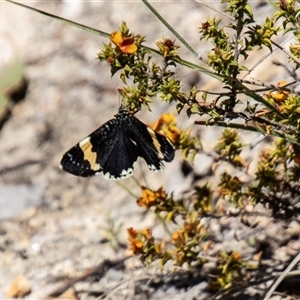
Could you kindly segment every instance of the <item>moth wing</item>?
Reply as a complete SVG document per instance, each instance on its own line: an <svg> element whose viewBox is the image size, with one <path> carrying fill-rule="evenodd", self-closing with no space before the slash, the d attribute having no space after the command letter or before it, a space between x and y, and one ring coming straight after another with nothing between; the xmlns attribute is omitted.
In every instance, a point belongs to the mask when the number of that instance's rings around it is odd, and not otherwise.
<svg viewBox="0 0 300 300"><path fill-rule="evenodd" d="M84 177L92 176L102 172L102 166L109 157L110 150L113 145L114 136L116 135L116 122L114 118L97 129L88 136L82 140L68 151L64 154L61 160L60 165L62 169L74 175Z"/></svg>
<svg viewBox="0 0 300 300"><path fill-rule="evenodd" d="M150 170L156 171L164 168L163 162L165 161L169 162L173 160L175 153L174 147L168 139L164 136L156 132L147 126L136 118L131 115L131 125L129 128L129 134L131 139L136 143L138 150L138 155L144 158Z"/></svg>
<svg viewBox="0 0 300 300"><path fill-rule="evenodd" d="M121 179L132 175L135 162L139 156L144 158L150 170L160 170L164 168L164 161L169 162L173 160L175 151L173 146L169 140L164 136L156 132L150 128L133 116L124 111L119 110L119 113L115 116L116 118L109 121L93 132L64 154L61 160L61 168L66 171L77 176L87 177L102 173L106 179Z"/></svg>
<svg viewBox="0 0 300 300"><path fill-rule="evenodd" d="M126 136L120 127L117 135L114 140L115 140L114 146L110 148L110 153L106 160L102 165L103 171L102 170L103 176L107 179L123 179L128 177L132 175L134 170L135 164L137 160L138 156L138 151L136 145Z"/></svg>

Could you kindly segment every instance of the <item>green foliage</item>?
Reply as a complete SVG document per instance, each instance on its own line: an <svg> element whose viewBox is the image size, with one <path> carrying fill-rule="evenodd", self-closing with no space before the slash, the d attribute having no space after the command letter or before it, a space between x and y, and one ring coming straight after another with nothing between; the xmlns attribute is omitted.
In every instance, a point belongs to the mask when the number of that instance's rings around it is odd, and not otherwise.
<svg viewBox="0 0 300 300"><path fill-rule="evenodd" d="M119 91L128 107L135 111L145 106L150 110L155 97L176 106L178 113L186 112L187 116L197 115L207 119L194 124L227 127L214 148L218 160L213 168L217 168L220 163L225 161L241 173L247 175L250 161L245 161L241 154L246 145L242 143L237 129L249 130L276 137L274 144L260 152L254 179L250 182L246 182L240 177L224 171L218 180L217 188L213 189L209 182L191 187L192 193L188 196L176 199L162 187L156 190L142 186L142 191L137 203L148 211L154 213L164 226L170 237L163 240L156 240L150 229L136 230L132 228L128 229L130 249L139 256L146 265L158 260L162 267L167 261L171 261L176 265L192 270L207 263L203 257L214 242L213 233L202 221L204 217L222 215L233 206L243 212L246 206L261 203L269 209L273 218L282 219L290 218L299 214L299 209L293 206L293 197L300 196L299 178L300 174L300 114L300 96L292 89L290 84L283 81L269 86L240 79L248 70L246 60L254 50L259 51L265 47L272 52L276 44L273 40L275 36L292 31L298 42L300 35L298 31L299 17L299 10L293 1L282 1L276 4L277 10L260 24L256 20L250 3L245 0L223 0L228 5L224 11L231 21L225 24L225 19L209 18L199 26L200 40L212 44L212 49L206 53L207 57L201 60L206 64L205 73L222 81L223 92L215 93L208 90L199 90L195 87L188 91L183 91L180 79L174 77L174 68L179 64L198 70L197 66L184 61L179 53L179 47L175 41L164 38L156 43L157 51L144 46L145 37L130 33L124 22L119 31L123 40L130 39L130 43L136 45L134 51L125 51L111 38L112 43L105 45L99 55L100 61L107 61L111 66L113 75L118 73L125 86ZM237 284L246 283L247 274L253 266L237 252L223 252L215 256L216 270L215 279L210 281L212 289L227 290ZM164 114L153 128L161 131L174 143L176 149L182 149L183 157L192 159L202 148L200 140L196 137L191 136L189 130L185 131L178 128L174 116ZM289 58L295 69L299 68L300 45L291 45L290 49L292 54ZM261 91L249 88L251 84L262 85ZM163 58L159 63L154 54L158 54ZM152 11L161 19L160 15L153 9ZM134 84L129 87L128 78ZM246 95L248 99L244 101L242 95ZM179 36L185 46L185 40Z"/></svg>
<svg viewBox="0 0 300 300"><path fill-rule="evenodd" d="M240 142L240 138L237 131L232 129L225 129L223 133L221 138L219 139L219 143L216 144L215 147L216 152L219 154L221 159L230 161L234 166L242 166L242 160L240 156L239 156L242 150L243 145Z"/></svg>
<svg viewBox="0 0 300 300"><path fill-rule="evenodd" d="M248 267L248 263L240 257L239 253L236 252L230 253L223 252L218 255L218 262L217 266L219 271L214 285L219 286L223 289L228 289L235 284L248 281L245 275L245 272Z"/></svg>
<svg viewBox="0 0 300 300"><path fill-rule="evenodd" d="M208 183L194 187L192 195L175 200L173 195L166 193L161 186L157 191L147 187L142 187L142 194L138 201L139 205L154 213L162 222L169 233L169 239L156 241L150 229L138 230L130 229L129 234L130 247L135 254L140 254L141 260L148 264L158 259L162 265L171 260L176 265L192 269L207 262L203 256L214 242L213 233L200 221L206 216L222 214L230 207L236 207L242 211L247 205L261 203L270 210L274 218L286 219L298 215L299 210L292 205L291 196L299 195L299 180L300 170L298 164L300 160L299 95L293 91L286 82L265 86L261 83L254 83L264 87L265 94L245 86L249 83L238 78L248 70L245 61L254 50L268 49L272 52L275 44L272 39L281 32L285 34L291 30L298 39L297 25L299 8L295 8L294 3L281 1L273 16L269 16L260 24L256 21L250 4L246 1L226 0L227 6L225 10L232 22L226 24L224 19L210 18L199 27L200 39L211 43L213 49L207 52L206 65L208 70L222 79L224 92L219 92L216 98L212 99L216 94L209 91L201 91L194 87L189 91L183 91L180 80L174 77L174 71L169 68L185 63L179 54L176 42L164 38L156 44L163 61L159 64L153 55L142 43L136 42L137 51L130 54L120 54L127 58L118 64L121 78L125 84L130 77L135 85L123 87L121 93L129 107L140 110L143 104L149 109L152 104L151 99L157 97L171 104L175 102L178 113L186 112L188 117L195 115L206 117L206 121L197 121L196 124L230 127L224 131L214 148L218 158L218 163L225 161L246 175L250 162L244 161L241 154L245 146L241 141L237 128L254 131L268 135L280 136L271 147L262 151L256 169L255 178L249 183L226 172L221 175L216 189L212 189ZM216 256L217 274L210 286L215 289L229 289L237 283L245 282L246 274L251 266L236 252L222 252ZM200 141L196 137L191 137L189 131L184 132L165 117L161 117L168 128L164 132L173 142L177 149L182 149L185 157L192 151L191 159L202 149ZM99 56L103 60L110 61L108 56L115 57L111 52L111 45L106 45ZM127 33L134 41L145 41L143 37ZM300 50L295 45L290 49L295 56L299 58ZM298 61L291 56L291 61L298 69ZM247 95L249 100L245 104L241 95ZM117 72L112 64L112 74ZM189 64L191 68L197 69L195 65ZM283 19L281 23L277 25L278 19Z"/></svg>
<svg viewBox="0 0 300 300"><path fill-rule="evenodd" d="M111 71L112 75L121 70L120 76L121 80L126 84L128 78L132 79L134 86L124 88L119 91L125 103L132 111L140 110L143 103L150 110L149 104L152 98L159 95L163 101L171 102L176 98L180 89L180 85L179 81L174 79L174 72L170 71L170 66L176 66L176 62L181 62L177 52L178 47L169 39L164 39L156 43L159 50L164 59L162 65L158 65L149 55L149 51L141 45L145 39L139 35L130 34L126 24L122 23L118 32L112 33L111 40L115 45L111 43L105 44L102 50L98 55L99 61L107 61L111 66ZM129 40L126 46L136 45L135 51L130 51L125 47L120 46L114 37L116 33L121 34L121 45L124 41Z"/></svg>

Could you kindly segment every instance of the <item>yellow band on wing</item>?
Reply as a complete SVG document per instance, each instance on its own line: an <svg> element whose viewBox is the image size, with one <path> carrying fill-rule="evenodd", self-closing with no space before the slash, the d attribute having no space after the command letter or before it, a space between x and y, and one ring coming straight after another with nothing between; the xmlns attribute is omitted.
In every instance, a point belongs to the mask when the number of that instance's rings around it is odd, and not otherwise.
<svg viewBox="0 0 300 300"><path fill-rule="evenodd" d="M94 171L98 171L100 170L100 166L96 161L97 157L97 153L92 151L92 148L93 146L90 141L90 137L88 137L84 139L79 143L79 146L83 152L84 154L84 159L88 161L90 164L91 169Z"/></svg>

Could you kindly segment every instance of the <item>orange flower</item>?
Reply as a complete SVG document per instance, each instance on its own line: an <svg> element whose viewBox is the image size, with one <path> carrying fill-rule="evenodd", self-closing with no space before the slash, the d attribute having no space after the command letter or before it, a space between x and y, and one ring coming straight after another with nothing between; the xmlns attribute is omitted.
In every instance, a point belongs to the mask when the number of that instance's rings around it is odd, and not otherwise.
<svg viewBox="0 0 300 300"><path fill-rule="evenodd" d="M142 235L148 240L152 239L153 237L152 238L152 233L151 229L143 229L141 232Z"/></svg>
<svg viewBox="0 0 300 300"><path fill-rule="evenodd" d="M179 232L174 232L172 235L172 240L173 244L176 244L179 239L179 235L180 237Z"/></svg>
<svg viewBox="0 0 300 300"><path fill-rule="evenodd" d="M139 206L144 207L149 207L153 206L158 203L165 200L167 196L165 192L161 186L157 191L154 191L145 187L142 186L142 196L138 198L137 202Z"/></svg>
<svg viewBox="0 0 300 300"><path fill-rule="evenodd" d="M136 254L137 253L141 253L143 249L143 242L139 236L137 231L136 230L132 228L128 228L127 230L128 236L129 234L128 240L130 244L129 248Z"/></svg>
<svg viewBox="0 0 300 300"><path fill-rule="evenodd" d="M163 114L158 120L152 127L152 129L156 131L161 132L173 143L175 143L179 141L182 132L176 125L176 119L173 114Z"/></svg>
<svg viewBox="0 0 300 300"><path fill-rule="evenodd" d="M140 253L141 253L143 248L143 242L140 240L129 240L130 244L129 249L133 251L135 253L133 254Z"/></svg>
<svg viewBox="0 0 300 300"><path fill-rule="evenodd" d="M171 126L166 134L167 138L173 143L177 143L175 142L179 141L181 135L181 131L178 127L172 126L172 128Z"/></svg>
<svg viewBox="0 0 300 300"><path fill-rule="evenodd" d="M186 244L187 240L187 233L182 229L178 230L178 231L173 233L172 236L172 243L177 247L182 247Z"/></svg>
<svg viewBox="0 0 300 300"><path fill-rule="evenodd" d="M137 237L138 233L136 230L131 227L127 229L127 232L130 237L131 238L135 239Z"/></svg>
<svg viewBox="0 0 300 300"><path fill-rule="evenodd" d="M237 252L233 252L231 256L233 260L237 261L241 259L241 255Z"/></svg>
<svg viewBox="0 0 300 300"><path fill-rule="evenodd" d="M128 36L126 37L123 36L121 32L115 32L111 33L110 37L111 43L112 41L123 54L131 54L137 51L137 45L134 44L134 40L133 38Z"/></svg>
<svg viewBox="0 0 300 300"><path fill-rule="evenodd" d="M176 124L176 120L173 114L163 114L152 127L153 130L157 131L161 131L163 128L163 126L167 126L174 125Z"/></svg>

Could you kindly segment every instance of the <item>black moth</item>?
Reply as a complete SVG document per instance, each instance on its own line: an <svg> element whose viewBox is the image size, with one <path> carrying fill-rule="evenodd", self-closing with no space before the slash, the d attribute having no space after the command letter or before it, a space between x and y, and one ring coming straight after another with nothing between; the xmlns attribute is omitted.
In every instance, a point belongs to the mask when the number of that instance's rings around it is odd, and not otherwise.
<svg viewBox="0 0 300 300"><path fill-rule="evenodd" d="M85 177L101 174L107 179L122 179L132 175L136 161L139 156L145 160L150 170L157 171L164 169L163 161L170 162L173 160L175 152L174 148L170 141L164 136L154 131L128 112L124 106L121 106L115 117L104 124L65 153L62 158L60 165L62 169L74 175Z"/></svg>

